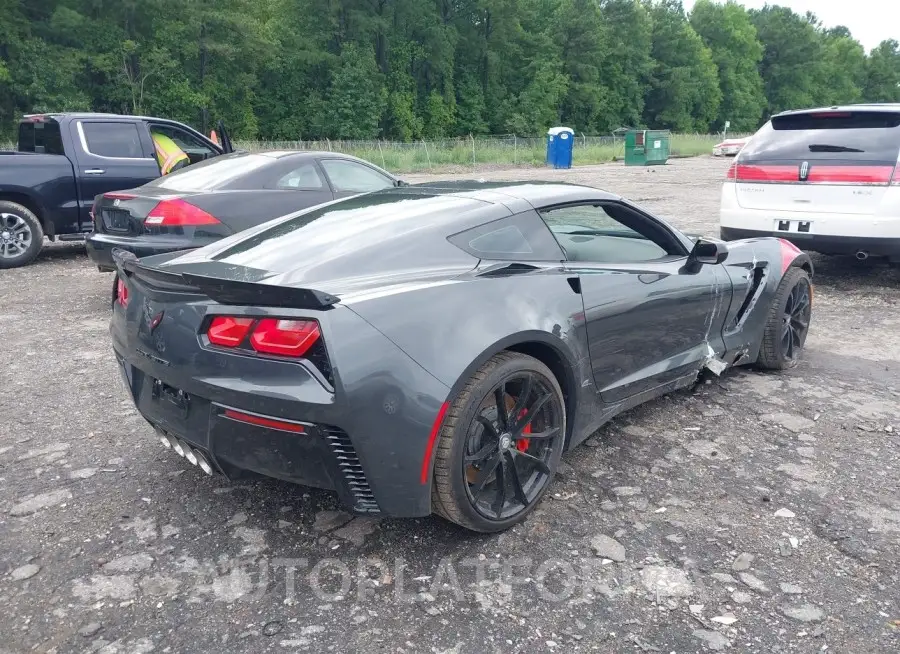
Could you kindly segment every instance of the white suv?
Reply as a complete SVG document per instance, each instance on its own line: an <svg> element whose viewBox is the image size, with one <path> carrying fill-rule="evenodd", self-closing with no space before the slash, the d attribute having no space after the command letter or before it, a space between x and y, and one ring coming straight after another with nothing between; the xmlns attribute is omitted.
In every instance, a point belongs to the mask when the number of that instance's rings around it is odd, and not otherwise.
<svg viewBox="0 0 900 654"><path fill-rule="evenodd" d="M870 256L883 256L900 263L900 104L870 104L787 112L776 115L748 141L730 168L721 194L720 233L723 240L733 240L758 236L777 236L792 242L802 249L828 254L853 254L861 260Z"/></svg>

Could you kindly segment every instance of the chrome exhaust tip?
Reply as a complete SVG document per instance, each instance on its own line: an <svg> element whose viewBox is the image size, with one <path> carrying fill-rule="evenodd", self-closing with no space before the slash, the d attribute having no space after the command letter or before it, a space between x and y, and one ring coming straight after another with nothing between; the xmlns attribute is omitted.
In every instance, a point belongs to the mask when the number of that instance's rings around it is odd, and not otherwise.
<svg viewBox="0 0 900 654"><path fill-rule="evenodd" d="M157 428L157 432L160 442L168 449L172 449L180 456L184 458L190 463L202 469L204 473L210 476L214 475L214 470L210 461L203 452L198 449L192 447L187 443Z"/></svg>
<svg viewBox="0 0 900 654"><path fill-rule="evenodd" d="M213 476L213 469L210 462L206 458L203 453L198 450L192 450L192 452L195 457L197 461L196 465L197 465L209 476Z"/></svg>
<svg viewBox="0 0 900 654"><path fill-rule="evenodd" d="M863 250L860 250L856 252L856 258L861 261L865 260L869 257L869 253L868 252Z"/></svg>

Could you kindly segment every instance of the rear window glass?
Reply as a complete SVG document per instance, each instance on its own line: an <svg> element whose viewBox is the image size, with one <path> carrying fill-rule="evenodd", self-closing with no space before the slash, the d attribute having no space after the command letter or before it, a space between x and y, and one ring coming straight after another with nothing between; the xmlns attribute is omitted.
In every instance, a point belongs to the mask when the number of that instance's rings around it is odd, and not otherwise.
<svg viewBox="0 0 900 654"><path fill-rule="evenodd" d="M794 162L832 160L895 164L900 153L900 112L862 112L858 111L838 112L829 112L796 114L773 118L753 137L742 151L741 162L788 161Z"/></svg>
<svg viewBox="0 0 900 654"><path fill-rule="evenodd" d="M140 135L136 124L124 122L106 122L93 121L79 123L85 139L88 152L94 155L113 158L146 158L140 140Z"/></svg>
<svg viewBox="0 0 900 654"><path fill-rule="evenodd" d="M18 152L31 152L49 154L65 154L61 138L60 125L54 120L45 120L43 121L28 121L20 123L18 137Z"/></svg>
<svg viewBox="0 0 900 654"><path fill-rule="evenodd" d="M178 192L206 191L224 187L246 175L250 174L268 164L273 164L275 160L267 156L241 153L233 156L225 155L197 163L150 182L147 186L152 186Z"/></svg>
<svg viewBox="0 0 900 654"><path fill-rule="evenodd" d="M540 261L561 261L565 258L558 244L547 227L536 212L530 211L524 213L499 219L451 236L448 240L455 245L475 257L490 260Z"/></svg>

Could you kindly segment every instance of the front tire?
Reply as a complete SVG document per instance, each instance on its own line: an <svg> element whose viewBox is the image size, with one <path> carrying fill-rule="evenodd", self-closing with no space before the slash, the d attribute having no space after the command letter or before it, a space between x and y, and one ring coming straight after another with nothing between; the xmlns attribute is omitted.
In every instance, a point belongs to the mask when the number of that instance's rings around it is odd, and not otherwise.
<svg viewBox="0 0 900 654"><path fill-rule="evenodd" d="M474 531L486 533L503 531L522 521L537 505L552 482L564 445L566 430L566 417L563 393L555 376L542 362L523 354L504 352L494 356L475 373L449 407L441 431L435 460L432 493L432 508L434 512L455 523Z"/></svg>
<svg viewBox="0 0 900 654"><path fill-rule="evenodd" d="M805 344L811 318L812 302L812 290L809 274L801 268L791 267L783 276L771 305L757 362L761 368L772 370L780 370L793 367L798 363L800 354Z"/></svg>
<svg viewBox="0 0 900 654"><path fill-rule="evenodd" d="M33 212L24 206L17 203L6 201L0 201L0 269L16 268L31 263L37 256L43 245L44 233L40 222Z"/></svg>

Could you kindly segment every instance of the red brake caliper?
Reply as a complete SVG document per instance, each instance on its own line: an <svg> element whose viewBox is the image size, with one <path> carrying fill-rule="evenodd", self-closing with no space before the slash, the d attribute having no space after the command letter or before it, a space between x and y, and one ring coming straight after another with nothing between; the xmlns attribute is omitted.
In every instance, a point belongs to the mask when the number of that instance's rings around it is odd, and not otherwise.
<svg viewBox="0 0 900 654"><path fill-rule="evenodd" d="M516 441L516 446L517 450L521 452L525 452L529 445L530 439L526 438L521 438ZM531 424L528 424L523 430L523 434L531 434ZM516 419L520 419L527 414L527 410L523 410Z"/></svg>

